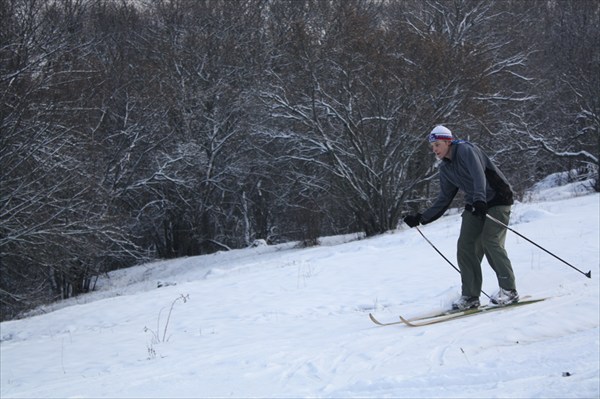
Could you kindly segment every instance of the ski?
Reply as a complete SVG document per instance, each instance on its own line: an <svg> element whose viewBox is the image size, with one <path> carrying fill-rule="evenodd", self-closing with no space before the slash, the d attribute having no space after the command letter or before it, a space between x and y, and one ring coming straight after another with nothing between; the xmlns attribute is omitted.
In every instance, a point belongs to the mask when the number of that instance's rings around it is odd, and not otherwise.
<svg viewBox="0 0 600 399"><path fill-rule="evenodd" d="M445 311L432 313L428 315L423 315L415 317L407 320L409 321L415 321L427 319L435 318L452 315L454 314L464 312L461 310L457 310L451 309L453 310L447 310ZM386 322L382 322L376 319L372 313L369 313L369 318L370 316L371 321L380 326L386 326L399 324L403 324L403 321ZM478 309L484 308L488 305L483 306Z"/></svg>
<svg viewBox="0 0 600 399"><path fill-rule="evenodd" d="M380 326L387 326L404 323L402 320L393 322L386 322L386 323L378 321L370 312L369 315L369 316L372 322Z"/></svg>
<svg viewBox="0 0 600 399"><path fill-rule="evenodd" d="M412 321L437 318L444 316L448 316L456 314L465 312L467 310L454 309L450 309L452 310L448 310L428 315L425 315L408 319L408 321ZM476 309L467 309L470 310L484 310L491 307L496 307L500 306L495 304L489 303L489 304L481 306ZM530 295L526 295L520 298L520 303L530 299L531 297Z"/></svg>
<svg viewBox="0 0 600 399"><path fill-rule="evenodd" d="M450 310L442 312L438 312L428 315L424 316L420 316L413 318L407 320L411 322L415 321L451 315L463 311L457 310ZM369 313L369 316L372 322L380 326L387 326L399 324L403 324L405 322L401 321L386 322L382 322L376 319L372 313Z"/></svg>
<svg viewBox="0 0 600 399"><path fill-rule="evenodd" d="M484 306L479 308L460 311L449 314L432 317L428 317L417 319L408 320L400 316L400 321L406 325L412 327L416 327L434 324L474 315L484 313L507 309L543 301L548 298L536 299L526 300L511 304L502 306Z"/></svg>
<svg viewBox="0 0 600 399"><path fill-rule="evenodd" d="M451 310L440 311L436 312L426 315L417 316L409 319L405 319L406 321L413 322L423 320L432 319L436 319L442 317L455 315L460 314L466 312L465 310L449 309ZM372 322L380 326L387 326L406 323L401 320L399 321L387 322L382 322L375 318L375 316L371 313L368 314ZM490 305L484 305L476 309L470 309L471 310L478 310L482 311L490 307L498 307L498 305L488 304ZM532 296L526 295L521 298L521 302L525 302Z"/></svg>

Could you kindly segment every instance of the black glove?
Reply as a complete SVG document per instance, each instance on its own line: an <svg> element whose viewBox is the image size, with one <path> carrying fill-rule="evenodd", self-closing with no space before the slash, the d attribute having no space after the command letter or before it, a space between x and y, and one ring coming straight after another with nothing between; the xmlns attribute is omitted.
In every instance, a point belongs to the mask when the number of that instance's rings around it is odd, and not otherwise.
<svg viewBox="0 0 600 399"><path fill-rule="evenodd" d="M421 223L421 219L422 215L420 213L416 213L418 214L408 216L403 219L406 224L410 227L412 228L417 226Z"/></svg>
<svg viewBox="0 0 600 399"><path fill-rule="evenodd" d="M486 219L487 210L487 206L486 202L480 201L475 201L473 205L473 209L472 211L473 215L478 217L482 220Z"/></svg>

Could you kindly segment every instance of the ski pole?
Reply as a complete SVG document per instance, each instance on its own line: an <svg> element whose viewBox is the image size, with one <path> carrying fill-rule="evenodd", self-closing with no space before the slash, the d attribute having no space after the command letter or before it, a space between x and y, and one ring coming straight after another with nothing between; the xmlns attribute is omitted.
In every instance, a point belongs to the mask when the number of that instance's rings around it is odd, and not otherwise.
<svg viewBox="0 0 600 399"><path fill-rule="evenodd" d="M447 258L422 232L419 228L418 226L414 226L421 235L435 250L443 259L447 262L460 274L461 274L460 270L449 260ZM482 290L482 293L489 299L491 299L489 295Z"/></svg>
<svg viewBox="0 0 600 399"><path fill-rule="evenodd" d="M586 277L591 278L591 270L585 273L576 267L572 265L546 249L526 237L492 216L486 213L487 218L502 226L516 234L542 250L556 258L572 268L586 276Z"/></svg>

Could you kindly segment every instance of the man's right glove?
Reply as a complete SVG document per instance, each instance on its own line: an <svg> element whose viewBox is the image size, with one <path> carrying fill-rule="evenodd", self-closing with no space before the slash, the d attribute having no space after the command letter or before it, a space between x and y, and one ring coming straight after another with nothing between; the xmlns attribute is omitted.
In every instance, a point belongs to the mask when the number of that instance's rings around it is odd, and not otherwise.
<svg viewBox="0 0 600 399"><path fill-rule="evenodd" d="M420 213L416 213L418 214L408 216L403 219L406 224L410 227L412 228L417 226L421 223L421 219L422 215Z"/></svg>

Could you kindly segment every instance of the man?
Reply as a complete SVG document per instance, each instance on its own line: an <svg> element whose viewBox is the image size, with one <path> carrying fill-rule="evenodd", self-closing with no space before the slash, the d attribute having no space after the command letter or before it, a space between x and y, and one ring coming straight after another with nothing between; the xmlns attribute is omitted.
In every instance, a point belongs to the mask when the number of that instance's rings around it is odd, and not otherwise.
<svg viewBox="0 0 600 399"><path fill-rule="evenodd" d="M463 213L460 234L457 245L457 260L461 272L462 296L452 304L453 309L465 310L480 307L479 298L482 286L482 276L481 263L484 254L497 276L500 290L490 298L492 303L502 305L518 302L519 296L516 290L514 273L505 249L506 228L485 219L487 214L508 225L513 197L513 193L505 177L484 152L472 143L454 139L450 130L442 125L435 127L429 135L428 140L434 153L442 162L439 172L440 192L432 206L423 212L405 217L404 222L411 227L429 223L439 218L447 210L459 189L464 192L466 205Z"/></svg>

